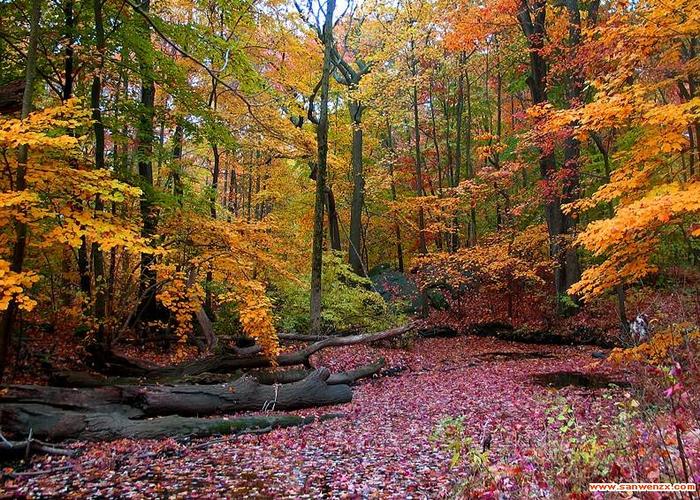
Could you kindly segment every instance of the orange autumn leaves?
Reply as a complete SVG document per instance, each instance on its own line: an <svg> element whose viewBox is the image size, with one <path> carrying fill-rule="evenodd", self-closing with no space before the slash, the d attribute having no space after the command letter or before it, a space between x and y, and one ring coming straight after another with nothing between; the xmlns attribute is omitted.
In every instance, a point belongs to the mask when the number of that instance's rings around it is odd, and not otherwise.
<svg viewBox="0 0 700 500"><path fill-rule="evenodd" d="M17 190L11 182L0 178L0 297L0 311L5 310L13 299L23 311L33 310L45 288L41 267L57 253L74 252L85 242L104 251L112 251L115 264L137 260L142 252L156 255L156 262L152 267L159 277L157 299L171 314L170 320L182 346L193 330L193 316L204 304L205 292L201 284L189 276L198 269L213 271L218 280L232 285L215 297L220 302L228 300L237 302L245 333L258 340L265 354L274 357L278 350L270 300L266 297L263 283L247 277L266 270L281 268L270 249L276 244L269 225L233 220L215 220L196 214L164 210L159 235L152 239L142 237L137 212L140 189L115 178L113 171L94 169L82 150L90 124L90 113L74 99L57 106L37 111L24 120L7 117L0 118L0 147L4 148L3 167L13 173L18 169L16 149L26 144L29 150L26 172L27 189ZM14 227L19 222L27 224L29 237L28 257L22 272L12 272L10 262ZM95 210L91 208L97 197L112 210ZM131 286L126 282L117 286Z"/></svg>
<svg viewBox="0 0 700 500"><path fill-rule="evenodd" d="M0 182L0 249L0 310L5 310L14 298L20 308L29 311L37 304L31 289L40 281L40 269L25 268L22 272L12 272L10 250L16 224L26 224L31 253L39 254L52 247L78 248L83 237L106 249L120 245L144 246L138 231L134 226L110 213L99 214L82 208L82 204L99 195L106 201L120 202L138 197L140 190L112 178L108 172L89 169L84 164L79 147L83 139L78 133L89 125L89 111L79 105L78 100L72 99L60 105L36 111L23 120L5 116L0 119L0 146L4 153L1 161L6 172L13 175L4 176ZM25 170L26 187L20 190L12 181L20 167ZM21 146L27 146L29 153L26 165L19 165L16 154Z"/></svg>
<svg viewBox="0 0 700 500"><path fill-rule="evenodd" d="M679 353L697 348L700 337L700 331L696 326L689 323L680 323L656 332L648 341L628 349L616 348L610 353L609 361L615 363L622 363L637 362L646 363L653 366L662 365L677 358Z"/></svg>
<svg viewBox="0 0 700 500"><path fill-rule="evenodd" d="M272 303L265 293L265 288L259 281L249 280L239 284L240 291L237 295L240 319L244 332L254 338L261 347L265 355L271 358L274 363L280 351L278 339L274 324L274 319L272 313Z"/></svg>
<svg viewBox="0 0 700 500"><path fill-rule="evenodd" d="M688 36L700 29L700 1L688 0L671 4L651 0L641 3L634 9L616 12L589 33L589 46L581 52L588 54L587 74L592 100L560 111L548 105L531 108L529 114L539 122L539 133L553 135L563 130L585 143L595 137L611 138L611 172L606 182L566 208L570 213L580 215L600 205L606 205L614 211L610 217L592 221L577 236L575 241L599 260L583 272L582 279L570 288L569 292L589 299L619 284L631 283L657 270L655 256L662 241L674 232L680 232L686 240L700 237L697 222L700 211L700 170L687 167L687 162L699 159L697 139L693 140L700 117L700 98L693 86L700 68L697 58L687 53Z"/></svg>

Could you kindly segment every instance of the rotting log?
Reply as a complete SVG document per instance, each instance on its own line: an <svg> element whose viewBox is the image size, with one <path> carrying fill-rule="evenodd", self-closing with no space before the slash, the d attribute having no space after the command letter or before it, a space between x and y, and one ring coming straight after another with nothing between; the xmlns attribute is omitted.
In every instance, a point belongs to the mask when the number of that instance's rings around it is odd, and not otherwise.
<svg viewBox="0 0 700 500"><path fill-rule="evenodd" d="M272 365L271 360L261 354L255 354L252 348L246 352L234 354L219 354L170 368L155 370L145 374L148 379L163 376L173 376L178 374L187 375L194 375L206 372L223 372L243 369L266 368ZM399 336L411 331L416 327L415 322L399 327L397 327L380 332L339 337L328 337L313 343L301 350L280 354L276 360L278 366L286 366L303 365L307 367L311 367L309 359L313 354L325 348L375 342Z"/></svg>
<svg viewBox="0 0 700 500"><path fill-rule="evenodd" d="M240 348L230 352L208 356L201 359L183 363L172 367L158 368L145 367L139 371L138 364L130 364L127 375L140 377L151 382L166 382L204 373L230 373L239 370L249 370L261 368L269 368L273 366L272 360L261 353L260 347L256 345L248 348ZM276 359L276 366L289 366L302 365L311 369L310 357L320 350L331 347L375 342L392 338L405 334L415 329L417 323L413 322L406 325L379 332L338 337L327 337L313 343L300 350L281 354Z"/></svg>
<svg viewBox="0 0 700 500"><path fill-rule="evenodd" d="M165 380L165 382L173 384L178 383L197 385L205 385L229 383L246 375L250 376L262 384L286 384L300 381L311 374L314 370L304 369L296 369L274 370L257 369L246 372L238 371L231 373L216 373L206 372L196 375L189 375L179 379ZM56 387L89 388L119 385L144 385L145 379L137 377L107 377L103 375L86 372L74 371L58 371L51 376L50 385ZM383 357L373 362L345 372L332 373L326 381L328 385L346 384L351 385L361 379L377 374L383 367L385 362Z"/></svg>
<svg viewBox="0 0 700 500"><path fill-rule="evenodd" d="M351 386L344 384L329 385L330 371L321 367L299 381L287 384L264 385L249 376L244 376L231 383L213 385L135 386L110 386L94 388L67 388L44 386L11 385L4 388L0 403L0 428L14 436L26 435L31 430L33 436L55 440L71 439L88 440L107 440L123 438L154 438L178 436L200 436L241 432L245 430L305 424L311 421L295 416L244 417L209 419L199 417L243 411L276 410L288 410L346 403L352 400Z"/></svg>
<svg viewBox="0 0 700 500"><path fill-rule="evenodd" d="M7 405L0 408L0 417L3 427L8 433L17 434L27 433L27 429L32 429L35 436L54 441L71 440L94 441L107 441L119 439L157 439L167 437L197 437L241 433L257 430L272 430L277 428L306 425L313 422L341 416L340 414L332 414L319 417L309 416L305 417L293 415L271 415L208 419L173 415L143 420L131 419L119 412L105 413L89 413L62 410L53 406L39 405Z"/></svg>
<svg viewBox="0 0 700 500"><path fill-rule="evenodd" d="M251 377L245 376L229 384L206 386L191 385L163 386L150 386L140 393L141 407L147 416L175 414L180 415L201 415L263 409L289 410L346 403L352 400L352 392L349 386L344 384L330 385L326 383L331 373L326 368L319 368L300 381L288 384L263 385Z"/></svg>
<svg viewBox="0 0 700 500"><path fill-rule="evenodd" d="M346 384L328 385L330 373L325 367L314 371L302 380L293 383L269 385L261 384L251 376L244 376L230 383L213 385L186 385L112 386L84 389L21 385L7 386L5 394L0 398L0 412L8 405L45 405L65 410L93 413L122 413L131 418L139 418L168 415L209 415L262 409L266 407L282 410L289 410L346 403L352 400L352 389ZM3 422L0 418L0 427Z"/></svg>

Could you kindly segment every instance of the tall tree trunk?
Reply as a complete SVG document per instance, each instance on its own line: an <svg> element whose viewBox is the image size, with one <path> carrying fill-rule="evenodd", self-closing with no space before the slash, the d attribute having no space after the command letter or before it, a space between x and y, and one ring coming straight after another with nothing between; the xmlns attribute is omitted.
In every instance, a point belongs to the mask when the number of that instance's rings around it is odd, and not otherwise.
<svg viewBox="0 0 700 500"><path fill-rule="evenodd" d="M471 100L471 83L467 67L465 66L465 71L467 118L466 137L466 142L465 146L467 173L466 174L468 179L473 179L475 176L474 163L471 155L472 141L472 126L473 122ZM476 245L477 239L476 203L472 197L470 209L470 218L468 230L468 246L472 246Z"/></svg>
<svg viewBox="0 0 700 500"><path fill-rule="evenodd" d="M328 214L329 238L330 236L331 249L335 251L342 251L338 216L334 194L331 186L327 186L326 193L326 207Z"/></svg>
<svg viewBox="0 0 700 500"><path fill-rule="evenodd" d="M216 207L218 191L218 180L220 172L220 152L217 144L212 144L213 161L212 180L210 198L210 215L212 219L217 219L217 211ZM213 273L210 267L206 274L205 293L205 304L204 308L208 317L213 318L213 308L212 291Z"/></svg>
<svg viewBox="0 0 700 500"><path fill-rule="evenodd" d="M226 168L223 173L224 182L222 192L222 205L227 212L229 209L229 175L230 169ZM229 220L230 223L230 217Z"/></svg>
<svg viewBox="0 0 700 500"><path fill-rule="evenodd" d="M65 0L62 5L64 17L65 32L64 35L65 40L64 59L64 80L62 88L62 99L67 100L73 98L74 78L74 45L75 31L74 0ZM84 234L81 238L81 244L77 251L78 256L77 260L79 276L79 281L80 289L87 298L91 298L91 282L88 243ZM75 208L81 209L79 205Z"/></svg>
<svg viewBox="0 0 700 500"><path fill-rule="evenodd" d="M454 172L454 168L453 164L454 162L451 141L450 143L451 133L451 124L450 107L448 101L448 96L445 96L442 102L443 115L445 120L445 139L446 161L446 165L447 169L445 174L447 177L447 182L450 187L453 182Z"/></svg>
<svg viewBox="0 0 700 500"><path fill-rule="evenodd" d="M392 202L396 202L397 198L396 185L394 175L394 161L396 157L394 149L393 136L393 130L387 118L387 135L386 139L387 143L387 148L393 156L389 162L389 170L391 194ZM404 273L404 263L402 242L401 235L401 231L398 219L395 215L394 218L394 226L396 242L397 260L397 264L399 272Z"/></svg>
<svg viewBox="0 0 700 500"><path fill-rule="evenodd" d="M247 193L246 197L247 205L246 209L247 211L247 220L249 223L252 219L252 205L253 185L253 181L252 164L250 164L248 172L248 178Z"/></svg>
<svg viewBox="0 0 700 500"><path fill-rule="evenodd" d="M231 200L234 215L237 216L239 215L239 207L238 184L238 179L237 172L235 166L232 166L230 176L230 191L229 196Z"/></svg>
<svg viewBox="0 0 700 500"><path fill-rule="evenodd" d="M566 139L564 145L564 167L568 173L565 177L563 189L562 203L570 203L578 197L579 188L580 150L580 143L578 139L572 136ZM564 267L561 286L565 293L572 285L581 279L581 269L577 250L573 243L567 241L563 250L562 263ZM569 44L574 50L581 42L581 21L578 0L567 0L566 4L569 15ZM571 73L568 77L567 96L570 106L575 106L581 100L584 83L583 77L576 68L571 68ZM574 219L570 215L563 213L562 232L570 237L576 224Z"/></svg>
<svg viewBox="0 0 700 500"><path fill-rule="evenodd" d="M324 52L321 85L320 107L318 124L316 129L318 158L317 163L313 237L312 248L311 271L310 318L310 329L312 334L318 334L321 330L321 297L323 242L323 233L324 199L326 195L326 187L328 144L328 108L330 76L332 71L333 29L333 16L335 9L335 0L326 0L325 21L321 35Z"/></svg>
<svg viewBox="0 0 700 500"><path fill-rule="evenodd" d="M174 131L173 140L173 150L172 154L173 160L173 193L179 206L182 207L183 203L184 188L182 178L181 166L180 161L182 158L184 134L182 123L178 120Z"/></svg>
<svg viewBox="0 0 700 500"><path fill-rule="evenodd" d="M157 216L153 202L153 169L152 160L154 133L155 95L155 86L149 57L144 53L140 53L139 58L141 77L140 103L141 107L138 120L137 139L138 173L143 193L140 200L140 211L142 219L142 228L141 235L145 238L150 238L154 236L157 223ZM157 275L152 266L156 261L151 253L141 253L139 292L141 300L137 316L138 322L145 322L156 319L158 310L156 300ZM146 21L142 21L141 34L150 46L151 28ZM147 14L150 9L150 0L145 0L141 5L141 10Z"/></svg>
<svg viewBox="0 0 700 500"><path fill-rule="evenodd" d="M416 80L418 73L418 62L414 52L415 50L415 41L411 40L411 55L412 59L411 63L412 75L414 79L412 89L414 132L415 162L416 192L418 197L423 197L423 187L422 164L420 145L420 134L418 104L418 85ZM424 209L421 203L418 208L418 219L419 241L418 251L422 254L427 254L427 249L425 231Z"/></svg>
<svg viewBox="0 0 700 500"><path fill-rule="evenodd" d="M429 95L433 143L436 157L436 162L438 174L438 196L442 198L443 188L443 176L439 144L435 111L435 106L433 92L433 82L431 78L430 82Z"/></svg>
<svg viewBox="0 0 700 500"><path fill-rule="evenodd" d="M210 207L210 217L215 220L217 217L217 211L216 207L218 195L218 187L220 171L220 153L218 144L212 141L211 146L213 158L212 179L210 197L209 201ZM213 273L211 265L206 273L205 286L204 314L209 318L213 318L213 304L212 291ZM217 81L212 78L212 88L209 99L209 107L216 113L218 105ZM249 220L250 218L250 208L249 210Z"/></svg>
<svg viewBox="0 0 700 500"><path fill-rule="evenodd" d="M541 52L545 38L546 0L532 0L532 8L527 0L521 0L517 16L522 30L528 41L530 61L530 74L526 80L532 96L533 104L540 104L548 101L546 86L548 68L545 60ZM566 295L567 283L573 279L573 275L567 277L567 272L576 272L578 259L577 254L567 252L562 244L562 236L565 236L570 225L561 207L562 201L559 196L550 196L545 202L545 213L550 240L550 254L557 260L558 264L555 268L554 284L559 312L564 312L560 298ZM554 152L540 155L540 174L544 181L555 182L556 172L556 164Z"/></svg>
<svg viewBox="0 0 700 500"><path fill-rule="evenodd" d="M495 38L496 52L496 135L497 148L493 154L493 164L495 169L500 169L500 154L499 150L502 140L502 77L500 54L498 42L498 37ZM498 230L509 217L510 209L510 200L507 187L500 187L496 185L497 191L503 199L503 212L500 211L500 204L497 204L497 228Z"/></svg>
<svg viewBox="0 0 700 500"><path fill-rule="evenodd" d="M458 88L457 95L456 118L455 175L453 181L453 187L457 187L461 180L462 158L463 119L464 105L464 71L463 67L466 61L466 57L464 53L460 53L458 60ZM459 215L457 212L453 220L450 249L453 253L458 249L460 240L459 237Z"/></svg>
<svg viewBox="0 0 700 500"><path fill-rule="evenodd" d="M21 120L26 119L31 111L33 100L33 93L37 67L37 48L39 37L41 13L41 0L31 0L30 23L30 30L27 51L24 92L22 101ZM6 367L15 316L18 309L18 304L16 300L11 300L4 312L0 326L0 380L2 379ZM21 273L23 269L27 239L27 223L22 221L16 221L16 234L10 270L15 273ZM28 156L28 145L24 144L19 147L17 159L17 172L15 186L15 190L19 192L26 189L26 179Z"/></svg>
<svg viewBox="0 0 700 500"><path fill-rule="evenodd" d="M443 175L437 128L433 87L433 80L431 77L429 85L429 94L430 114L432 129L432 136L436 159L436 163L438 178L438 189L437 194L438 198L443 198ZM444 236L441 230L436 241L438 250L441 251L443 247Z"/></svg>
<svg viewBox="0 0 700 500"><path fill-rule="evenodd" d="M73 96L74 78L74 51L75 29L74 4L74 0L65 0L62 5L64 16L65 31L64 35L65 39L64 60L64 69L63 100L68 100Z"/></svg>
<svg viewBox="0 0 700 500"><path fill-rule="evenodd" d="M361 276L365 275L362 259L362 222L361 218L364 201L363 152L363 132L361 126L361 122L364 106L358 101L353 100L349 104L349 110L353 129L352 136L352 166L353 188L350 219L349 252L349 261L352 268L355 273Z"/></svg>
<svg viewBox="0 0 700 500"><path fill-rule="evenodd" d="M99 60L97 71L93 78L91 89L91 101L93 124L95 139L95 169L105 169L105 132L101 112L102 75L104 64L105 38L102 8L102 0L93 0L93 5L95 28L95 37ZM102 251L97 243L93 243L92 247L93 265L95 280L95 313L98 323L98 327L96 339L98 344L106 346L110 343L106 335L105 324L107 297L106 299L107 284L104 269L104 257ZM95 198L95 210L98 214L104 210L104 205L99 194Z"/></svg>

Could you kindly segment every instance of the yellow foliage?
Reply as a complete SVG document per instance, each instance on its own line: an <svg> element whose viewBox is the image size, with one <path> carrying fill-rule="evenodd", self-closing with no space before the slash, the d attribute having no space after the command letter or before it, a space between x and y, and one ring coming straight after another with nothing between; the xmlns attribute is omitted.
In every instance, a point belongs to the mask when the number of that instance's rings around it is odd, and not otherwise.
<svg viewBox="0 0 700 500"><path fill-rule="evenodd" d="M30 271L18 273L11 271L9 262L0 259L0 311L6 310L13 299L15 300L19 308L26 311L31 311L37 303L27 295L28 289L39 280L39 276L35 273Z"/></svg>
<svg viewBox="0 0 700 500"><path fill-rule="evenodd" d="M473 287L484 286L495 292L501 292L515 284L528 285L545 285L542 275L549 271L552 264L548 256L548 235L546 229L542 224L529 227L512 238L502 235L497 235L490 241L478 246L460 249L453 253L438 253L421 257L418 262L420 284L425 288L439 284L444 284L454 289L462 286Z"/></svg>
<svg viewBox="0 0 700 500"><path fill-rule="evenodd" d="M272 303L265 293L265 288L259 281L249 280L239 283L239 290L236 296L239 306L239 315L244 332L255 340L262 348L264 354L269 357L274 364L279 351L279 342L274 324L274 319L272 313Z"/></svg>
<svg viewBox="0 0 700 500"><path fill-rule="evenodd" d="M697 348L697 344L700 339L700 329L695 325L687 323L673 325L653 334L650 340L637 346L626 349L617 348L612 351L608 359L614 363L637 362L645 363L653 365L658 365L672 361L669 354L674 350L687 346L693 350Z"/></svg>
<svg viewBox="0 0 700 500"><path fill-rule="evenodd" d="M162 304L167 309L174 315L176 330L180 343L185 343L188 334L192 328L192 317L202 306L205 294L201 285L196 282L190 282L184 272L175 270L175 266L162 264L154 267L161 280L166 284L158 291L157 298Z"/></svg>
<svg viewBox="0 0 700 500"><path fill-rule="evenodd" d="M58 247L59 251L80 247L84 240L90 246L94 243L103 250L121 247L138 253L149 251L149 247L134 221L125 220L123 216L92 208L97 197L104 203L122 203L138 197L142 191L113 178L109 171L92 169L81 155L80 146L84 138L77 136L76 129L90 125L90 110L80 106L75 98L60 105L36 111L23 120L5 116L0 117L0 147L3 151L3 164L7 175L0 179L0 309L6 309L13 297L21 309L30 310L37 304L28 294L32 285L39 281L39 273L31 270L36 261L30 259L38 252ZM10 272L7 260L12 252L15 225L25 223L29 243L24 264L25 272L19 273ZM28 159L25 165L19 165L17 150L22 145L28 146ZM21 166L26 188L19 191L11 180L17 177Z"/></svg>
<svg viewBox="0 0 700 500"><path fill-rule="evenodd" d="M180 269L196 270L201 268L210 271L218 290L212 290L213 300L216 304L231 302L237 303L240 322L245 333L256 340L263 350L264 354L274 360L280 351L275 328L271 302L267 295L261 278L250 278L265 273L291 277L284 265L275 255L276 242L270 222L250 222L240 219L212 219L207 215L178 212L163 222L160 227L161 237L168 241L181 242L182 246L169 247L162 256L164 263L157 267L159 280L169 280L158 296L162 304L176 315L178 330L182 339L190 329L192 316L202 305L204 298L204 289L192 279L188 280L184 271L175 272L174 262L178 262ZM186 261L180 261L180 256L185 252L191 254Z"/></svg>
<svg viewBox="0 0 700 500"><path fill-rule="evenodd" d="M687 130L700 119L700 98L683 92L687 76L697 72L697 60L682 56L687 34L698 31L699 0L685 0L669 3L657 0L644 0L630 10L621 9L589 31L587 50L592 54L601 54L601 60L592 62L604 69L592 77L590 84L595 96L590 103L564 110L556 110L546 104L530 111L540 121L544 134L555 134L565 128L580 140L589 140L593 135L618 137L626 132L632 143L621 145L619 151L610 151L612 172L606 182L591 195L565 207L569 213L589 210L602 203L614 208L614 214L609 218L592 222L578 235L576 242L596 256L606 258L601 264L592 266L583 273L582 280L571 287L569 292L587 299L600 294L616 285L632 282L654 271L653 258L663 237L674 228L691 226L690 235L695 238L697 233L692 227L693 218L700 214L700 178L697 173L688 175L678 158L691 148Z"/></svg>
<svg viewBox="0 0 700 500"><path fill-rule="evenodd" d="M66 134L57 135L48 133L56 129L74 129L87 124L90 117L90 110L80 106L77 99L71 99L58 106L48 108L32 113L24 120L4 116L0 117L0 144L7 148L14 149L22 145L26 145L33 149L52 149L69 150L78 146L79 138Z"/></svg>

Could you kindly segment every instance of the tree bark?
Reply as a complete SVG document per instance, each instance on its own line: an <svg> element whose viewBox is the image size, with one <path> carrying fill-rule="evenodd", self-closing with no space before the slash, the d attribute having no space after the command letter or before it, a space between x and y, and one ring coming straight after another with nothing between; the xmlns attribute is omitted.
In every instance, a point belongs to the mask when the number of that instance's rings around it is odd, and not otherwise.
<svg viewBox="0 0 700 500"><path fill-rule="evenodd" d="M546 61L541 53L546 35L545 21L546 17L546 0L532 0L532 8L527 0L521 0L517 17L522 30L528 41L530 60L530 74L526 80L531 93L533 104L540 104L548 101L546 83L548 70ZM545 203L545 213L550 240L550 253L557 261L554 280L558 309L562 313L562 303L559 299L565 295L567 290L567 283L578 281L576 274L580 272L577 253L568 251L562 239L567 233L572 223L563 212L561 207L562 201L559 196L549 194ZM552 182L556 174L556 160L553 152L541 154L540 161L540 173L543 180ZM568 155L574 154L572 149Z"/></svg>
<svg viewBox="0 0 700 500"><path fill-rule="evenodd" d="M564 168L569 172L564 181L561 204L569 203L578 198L579 190L580 164L580 141L573 136L566 139L564 145ZM572 242L565 242L562 259L564 269L559 279L563 282L559 285L567 293L568 288L581 279L581 268L577 250ZM569 15L569 44L574 50L581 43L581 19L579 9L578 0L567 0L566 5ZM570 106L575 106L581 100L584 83L583 77L576 68L571 68L571 73L568 77L568 83L566 93ZM562 230L565 235L571 235L576 225L575 220L569 215L562 212Z"/></svg>
<svg viewBox="0 0 700 500"><path fill-rule="evenodd" d="M147 420L131 419L123 413L88 413L77 411L68 411L45 405L33 404L20 406L12 405L0 408L0 420L7 432L20 435L31 429L38 438L59 441L67 439L89 441L107 441L121 439L157 439L167 437L200 437L214 435L244 433L254 431L264 432L279 428L305 425L341 415L333 414L317 417L312 416L304 417L293 415L250 416L222 419L211 419L171 415Z"/></svg>
<svg viewBox="0 0 700 500"><path fill-rule="evenodd" d="M361 218L364 200L363 151L363 132L361 126L362 115L364 108L360 102L356 101L351 101L349 105L349 109L353 131L352 132L352 168L353 188L350 219L349 252L349 261L352 268L355 273L361 276L365 276L365 273L362 258L362 222Z"/></svg>
<svg viewBox="0 0 700 500"><path fill-rule="evenodd" d="M142 219L142 228L141 233L144 238L150 238L154 236L157 222L157 216L153 202L153 174L152 155L153 151L155 102L155 85L149 58L145 52L138 55L141 75L140 109L137 133L138 172L143 193L140 200L140 211ZM136 316L137 322L143 324L158 318L158 311L156 297L157 276L155 271L152 267L155 262L153 255L149 253L141 253L139 292L140 298L139 310ZM146 21L142 21L141 34L150 46L151 27ZM141 10L148 15L150 8L150 0L145 0L141 5Z"/></svg>
<svg viewBox="0 0 700 500"><path fill-rule="evenodd" d="M338 251L342 251L338 215L336 207L335 197L331 186L327 186L326 191L326 205L328 216L329 236L332 250Z"/></svg>
<svg viewBox="0 0 700 500"><path fill-rule="evenodd" d="M44 386L7 386L7 391L0 400L0 425L5 432L20 435L32 429L33 435L40 438L59 439L71 438L82 439L114 439L113 434L122 437L157 437L181 433L169 423L176 422L191 430L186 434L211 431L209 421L197 419L187 420L180 417L222 414L244 411L288 410L346 403L352 400L352 389L346 384L327 385L330 373L326 368L316 370L300 381L288 384L262 385L251 377L245 376L231 383L212 385L144 386L114 386L79 390ZM151 417L178 416L171 419L144 420Z"/></svg>
<svg viewBox="0 0 700 500"><path fill-rule="evenodd" d="M396 185L394 175L394 162L396 155L394 150L393 135L393 130L387 118L387 147L393 156L389 162L389 173L391 186L391 198L393 202L397 202L397 196ZM397 268L399 272L404 273L404 268L403 248L402 244L401 231L398 219L395 215L394 218L394 229L396 241L397 261Z"/></svg>
<svg viewBox="0 0 700 500"><path fill-rule="evenodd" d="M32 110L34 86L37 68L37 47L40 34L41 4L40 0L31 0L29 41L27 51L27 55L24 90L22 102L21 119L26 119ZM18 308L17 300L11 300L3 315L0 325L0 380L2 380L7 362L14 321ZM23 269L27 240L27 223L20 221L15 221L16 235L10 270L15 273L20 273ZM17 160L16 191L23 191L26 187L26 179L28 156L28 145L24 144L19 147Z"/></svg>
<svg viewBox="0 0 700 500"><path fill-rule="evenodd" d="M416 183L416 193L419 198L423 196L423 187L422 164L420 145L420 135L418 105L418 85L416 81L418 74L418 62L415 53L415 41L411 40L411 69L414 80L412 88L412 100L414 128L415 167ZM418 248L420 254L427 254L427 249L425 233L425 227L424 212L422 204L419 204L418 211L418 221L419 241Z"/></svg>
<svg viewBox="0 0 700 500"><path fill-rule="evenodd" d="M74 65L75 61L74 52L75 25L74 8L74 0L65 0L62 4L65 28L64 36L65 40L64 59L64 79L62 87L62 98L64 101L73 98L74 78ZM90 268L90 258L87 238L83 235L81 238L81 244L77 252L77 260L80 290L84 295L88 299L92 297L92 292ZM76 208L83 210L84 208L80 202ZM98 146L96 143L96 150Z"/></svg>
<svg viewBox="0 0 700 500"><path fill-rule="evenodd" d="M463 118L464 110L464 66L466 62L466 54L460 53L458 60L458 85L456 115L456 134L455 163L454 176L452 180L452 188L457 187L461 181L462 159ZM459 235L459 212L454 216L451 236L450 251L455 252L459 247L460 240Z"/></svg>
<svg viewBox="0 0 700 500"><path fill-rule="evenodd" d="M183 204L184 188L182 178L181 166L180 161L182 158L184 135L183 127L180 119L178 119L176 125L173 136L173 147L172 158L174 165L172 166L173 176L173 193L179 206L182 208Z"/></svg>
<svg viewBox="0 0 700 500"><path fill-rule="evenodd" d="M332 68L333 22L333 16L335 8L335 0L327 0L325 12L325 21L321 33L321 41L324 47L324 53L321 84L320 109L318 124L316 129L317 139L317 151L318 159L317 164L313 235L311 267L310 322L311 333L318 334L321 330L321 297L323 242L323 230L324 200L326 193L327 160L328 150L328 108L330 76Z"/></svg>
<svg viewBox="0 0 700 500"><path fill-rule="evenodd" d="M91 101L93 124L93 129L95 137L95 169L105 169L105 131L101 111L102 75L104 64L105 38L102 8L103 0L93 0L96 45L99 55L99 61L97 71L93 79L91 89ZM93 265L95 280L95 313L98 323L96 339L98 344L108 347L110 340L105 329L105 323L107 299L106 295L107 283L105 279L104 257L102 251L97 243L93 243L92 247ZM104 210L104 205L98 193L95 202L95 211L100 212Z"/></svg>
<svg viewBox="0 0 700 500"><path fill-rule="evenodd" d="M465 148L467 172L466 173L468 179L473 179L475 175L474 165L471 154L472 140L472 125L473 121L472 117L471 94L471 81L465 64L466 101L467 111L466 144ZM470 219L468 227L467 246L476 246L477 240L476 200L472 197L470 209Z"/></svg>

